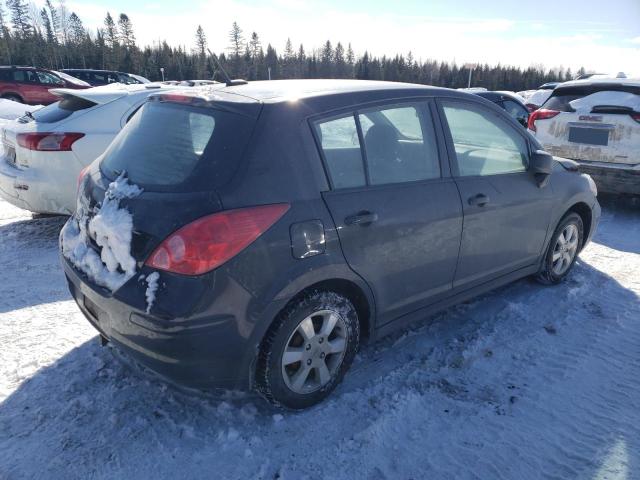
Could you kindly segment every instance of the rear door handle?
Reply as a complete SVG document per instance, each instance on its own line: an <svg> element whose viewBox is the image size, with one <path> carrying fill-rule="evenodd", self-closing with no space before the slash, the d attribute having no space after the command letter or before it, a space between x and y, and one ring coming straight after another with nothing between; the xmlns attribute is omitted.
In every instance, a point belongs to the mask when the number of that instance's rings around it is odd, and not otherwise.
<svg viewBox="0 0 640 480"><path fill-rule="evenodd" d="M372 223L378 220L378 214L368 211L361 211L356 214L348 216L343 220L346 225L354 225L367 226Z"/></svg>
<svg viewBox="0 0 640 480"><path fill-rule="evenodd" d="M473 205L482 207L489 203L490 200L488 196L483 194L477 194L477 195L470 197L468 200L469 205Z"/></svg>

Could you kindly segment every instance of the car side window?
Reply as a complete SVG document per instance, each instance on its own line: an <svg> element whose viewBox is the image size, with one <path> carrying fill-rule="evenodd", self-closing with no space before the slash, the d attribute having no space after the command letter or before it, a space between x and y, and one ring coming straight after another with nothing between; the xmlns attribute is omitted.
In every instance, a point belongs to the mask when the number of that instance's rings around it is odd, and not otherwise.
<svg viewBox="0 0 640 480"><path fill-rule="evenodd" d="M529 112L521 105L511 100L506 99L503 102L505 110L513 117L517 120L521 122L521 123L526 121L528 117Z"/></svg>
<svg viewBox="0 0 640 480"><path fill-rule="evenodd" d="M368 126L363 132L364 147L369 174L369 184L374 185L390 184L423 180L440 177L439 159L434 129L431 120L423 117L417 105L407 105L382 108L373 110L368 110L359 114L360 123Z"/></svg>
<svg viewBox="0 0 640 480"><path fill-rule="evenodd" d="M354 115L347 116L318 123L315 126L316 136L320 144L331 180L333 188L345 188L358 187L366 185L364 169L357 128Z"/></svg>
<svg viewBox="0 0 640 480"><path fill-rule="evenodd" d="M526 140L507 123L501 119L494 113L479 106L460 102L446 102L442 104L453 142L460 176L482 176L522 172L526 171L528 163L528 150Z"/></svg>
<svg viewBox="0 0 640 480"><path fill-rule="evenodd" d="M39 83L36 75L34 71L30 70L14 70L13 75L15 82L22 83L28 83L35 84Z"/></svg>
<svg viewBox="0 0 640 480"><path fill-rule="evenodd" d="M37 71L38 79L40 83L48 85L61 85L65 83L58 77L50 73L41 71Z"/></svg>

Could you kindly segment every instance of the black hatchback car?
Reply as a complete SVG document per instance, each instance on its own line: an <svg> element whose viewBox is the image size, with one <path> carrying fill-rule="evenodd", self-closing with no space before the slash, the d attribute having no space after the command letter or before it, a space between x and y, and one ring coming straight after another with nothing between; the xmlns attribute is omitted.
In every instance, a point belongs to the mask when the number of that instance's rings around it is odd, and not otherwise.
<svg viewBox="0 0 640 480"><path fill-rule="evenodd" d="M479 91L473 93L486 99L494 103L505 110L521 124L526 129L528 125L529 111L525 104L520 97L509 92L495 91Z"/></svg>
<svg viewBox="0 0 640 480"><path fill-rule="evenodd" d="M70 289L80 308L100 334L145 365L176 382L198 388L255 389L273 403L296 409L311 406L329 394L347 372L362 339L372 340L448 306L531 274L547 284L561 282L596 228L600 213L593 182L569 161L552 159L505 111L474 95L445 89L398 83L328 80L257 82L214 90L204 88L154 96L136 113L101 158L81 177L77 211L61 231L62 258Z"/></svg>

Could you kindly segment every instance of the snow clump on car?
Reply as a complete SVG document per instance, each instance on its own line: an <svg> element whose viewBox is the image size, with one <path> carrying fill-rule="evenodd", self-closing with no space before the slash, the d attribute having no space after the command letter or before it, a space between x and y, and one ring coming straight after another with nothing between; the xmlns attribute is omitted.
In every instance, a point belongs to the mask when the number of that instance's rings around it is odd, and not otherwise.
<svg viewBox="0 0 640 480"><path fill-rule="evenodd" d="M63 255L77 268L98 284L114 292L135 274L136 261L131 254L131 245L133 226L132 214L125 208L120 208L121 199L137 197L143 189L129 182L124 171L117 179L110 184L105 194L103 203L93 209L94 216L90 219L87 210L80 207L63 228L60 235ZM100 255L91 246L92 238L100 250Z"/></svg>

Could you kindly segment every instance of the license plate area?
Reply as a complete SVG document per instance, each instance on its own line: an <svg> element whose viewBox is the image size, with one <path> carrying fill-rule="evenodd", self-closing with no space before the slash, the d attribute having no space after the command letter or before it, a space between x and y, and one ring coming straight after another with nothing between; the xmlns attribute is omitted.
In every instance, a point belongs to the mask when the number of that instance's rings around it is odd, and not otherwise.
<svg viewBox="0 0 640 480"><path fill-rule="evenodd" d="M592 145L604 146L608 146L609 134L610 130L607 128L594 128L573 126L569 128L569 136L568 138L569 142Z"/></svg>

